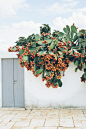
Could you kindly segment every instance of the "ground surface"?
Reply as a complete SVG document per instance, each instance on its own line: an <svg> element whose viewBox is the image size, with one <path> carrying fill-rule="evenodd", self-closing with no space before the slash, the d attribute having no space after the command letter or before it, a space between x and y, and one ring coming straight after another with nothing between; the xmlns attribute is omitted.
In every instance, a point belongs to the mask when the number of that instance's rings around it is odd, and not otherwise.
<svg viewBox="0 0 86 129"><path fill-rule="evenodd" d="M0 111L0 129L86 129L86 110L82 109L83 110L79 109L50 109L44 110L46 109L36 110L24 110L16 108L17 109L8 108L10 109L5 108L1 108Z"/></svg>

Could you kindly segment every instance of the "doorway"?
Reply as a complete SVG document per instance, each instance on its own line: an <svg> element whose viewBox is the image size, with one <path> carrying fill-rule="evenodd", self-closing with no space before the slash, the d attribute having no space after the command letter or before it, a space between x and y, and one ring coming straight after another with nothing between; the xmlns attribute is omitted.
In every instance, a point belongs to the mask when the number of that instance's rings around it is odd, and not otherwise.
<svg viewBox="0 0 86 129"><path fill-rule="evenodd" d="M13 58L5 58L7 59L3 59L1 60L2 70L2 107L25 107L24 96L24 68L21 68L20 64L19 66L19 59Z"/></svg>

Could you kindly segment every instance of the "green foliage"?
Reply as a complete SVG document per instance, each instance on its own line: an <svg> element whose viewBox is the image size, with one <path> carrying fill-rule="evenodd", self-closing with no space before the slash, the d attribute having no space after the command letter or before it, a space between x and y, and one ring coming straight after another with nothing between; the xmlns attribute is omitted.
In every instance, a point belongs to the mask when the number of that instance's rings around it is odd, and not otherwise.
<svg viewBox="0 0 86 129"><path fill-rule="evenodd" d="M28 36L27 38L27 42L32 43L30 42L35 42L35 34L33 32L33 34Z"/></svg>
<svg viewBox="0 0 86 129"><path fill-rule="evenodd" d="M16 43L16 46L21 46L26 44L27 42L26 38L24 37L19 37L18 41L14 42Z"/></svg>
<svg viewBox="0 0 86 129"><path fill-rule="evenodd" d="M28 56L23 56L23 61L28 61Z"/></svg>
<svg viewBox="0 0 86 129"><path fill-rule="evenodd" d="M48 24L43 24L43 26L40 26L40 34L44 33L42 32L47 33L51 33L51 29Z"/></svg>
<svg viewBox="0 0 86 129"><path fill-rule="evenodd" d="M39 38L40 40L40 35L38 34L35 35L35 39L37 42Z"/></svg>
<svg viewBox="0 0 86 129"><path fill-rule="evenodd" d="M61 87L62 85L61 77L61 73L63 70L63 74L68 67L69 67L69 63L72 62L74 62L75 67L76 65L75 72L77 72L78 68L81 72L83 70L84 72L82 76L81 77L81 81L86 81L86 30L83 29L78 32L76 26L73 24L70 28L67 24L63 29L64 32L59 32L61 31L55 30L51 35L50 30L51 30L48 24L42 24L44 25L40 27L40 34L42 35L36 34L29 35L28 38L22 37L20 37L16 43L16 46L9 48L9 51L12 52L17 51L19 52L18 57L20 59L20 63L21 67L25 67L24 66L28 69L26 70L31 70L36 77L38 77L38 75L42 73L42 79L47 82L46 85L48 87L52 86L54 88Z"/></svg>
<svg viewBox="0 0 86 129"><path fill-rule="evenodd" d="M35 75L42 73L43 69L39 69L35 71Z"/></svg>
<svg viewBox="0 0 86 129"><path fill-rule="evenodd" d="M58 32L58 36L61 37L65 36L64 35L64 33L62 32Z"/></svg>
<svg viewBox="0 0 86 129"><path fill-rule="evenodd" d="M58 37L57 33L60 32L58 30L54 30L52 34L53 37Z"/></svg>
<svg viewBox="0 0 86 129"><path fill-rule="evenodd" d="M77 29L73 24L71 27L71 31L74 33L77 33Z"/></svg>

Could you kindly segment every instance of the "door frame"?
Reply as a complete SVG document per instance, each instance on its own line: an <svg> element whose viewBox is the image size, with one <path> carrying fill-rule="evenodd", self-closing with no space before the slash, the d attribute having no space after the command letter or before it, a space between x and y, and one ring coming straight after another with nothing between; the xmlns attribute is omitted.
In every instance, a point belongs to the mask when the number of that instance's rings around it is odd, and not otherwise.
<svg viewBox="0 0 86 129"><path fill-rule="evenodd" d="M2 98L2 94L3 96L2 89L3 85L2 82L3 84L2 77L2 60L5 59L14 59L12 60L17 59L19 58L1 58L1 107L3 107L2 104L3 103ZM23 89L24 87L23 93L24 91L24 107L23 108L25 108L25 67L24 69L24 73L23 71L24 77L24 86ZM20 108L22 107L4 107L5 108ZM13 83L13 88L14 86L14 81ZM13 62L13 66L14 68L14 64ZM14 74L14 69L13 72Z"/></svg>

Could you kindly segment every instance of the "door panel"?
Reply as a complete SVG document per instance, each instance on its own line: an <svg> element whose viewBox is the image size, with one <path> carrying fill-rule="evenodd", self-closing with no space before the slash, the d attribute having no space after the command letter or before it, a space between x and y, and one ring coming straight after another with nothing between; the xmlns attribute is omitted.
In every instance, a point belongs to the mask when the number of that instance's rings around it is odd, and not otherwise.
<svg viewBox="0 0 86 129"><path fill-rule="evenodd" d="M19 64L19 59L14 59L14 95L15 105L14 103L15 107L24 107L24 70Z"/></svg>
<svg viewBox="0 0 86 129"><path fill-rule="evenodd" d="M13 83L13 59L2 59L2 106L5 107L14 107L14 98Z"/></svg>
<svg viewBox="0 0 86 129"><path fill-rule="evenodd" d="M22 66L19 65L19 59L2 59L2 106L5 107L23 107L25 106L24 101L24 69L20 67Z"/></svg>

